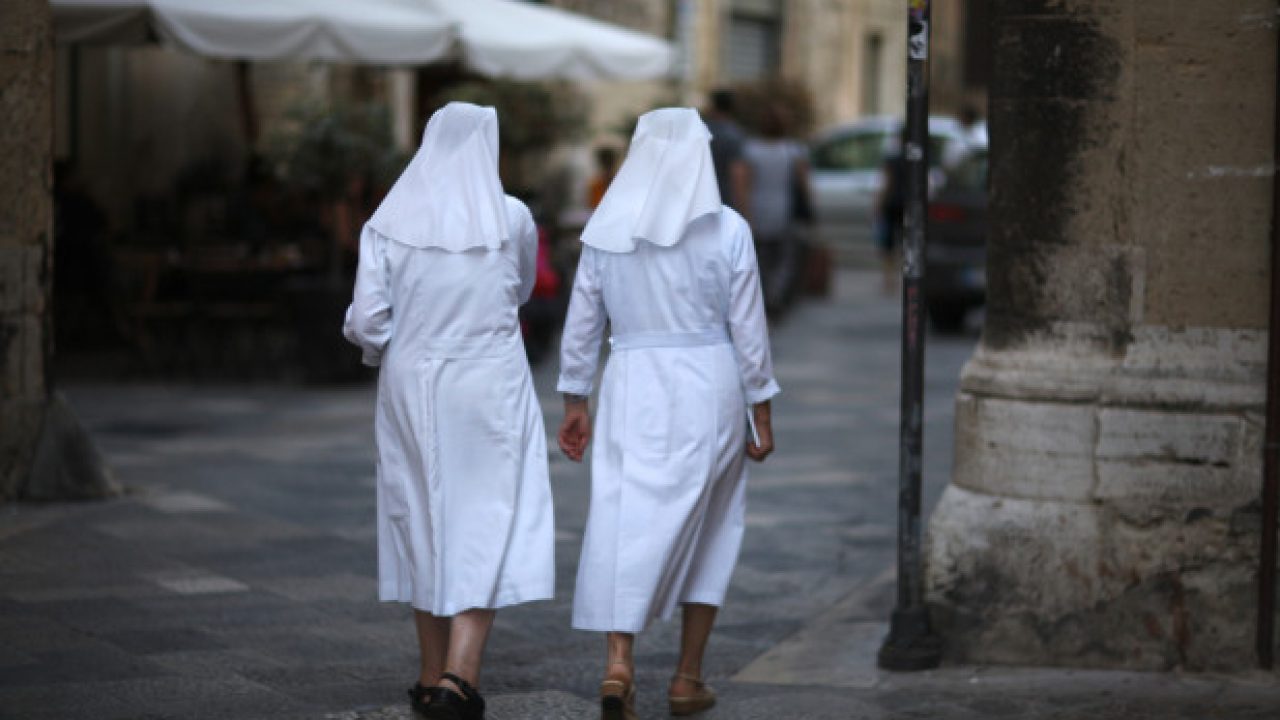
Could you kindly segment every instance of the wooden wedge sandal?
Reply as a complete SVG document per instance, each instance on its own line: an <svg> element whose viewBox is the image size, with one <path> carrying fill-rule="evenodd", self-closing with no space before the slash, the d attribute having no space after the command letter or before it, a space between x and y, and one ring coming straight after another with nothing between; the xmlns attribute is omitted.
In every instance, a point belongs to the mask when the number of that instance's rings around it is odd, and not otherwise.
<svg viewBox="0 0 1280 720"><path fill-rule="evenodd" d="M715 705L716 701L716 696L713 690L703 681L699 678L682 674L676 674L675 678L687 681L694 684L697 688L697 692L691 695L679 696L669 695L669 704L670 714L674 716L688 716L704 711Z"/></svg>
<svg viewBox="0 0 1280 720"><path fill-rule="evenodd" d="M638 720L635 708L635 699L636 691L633 683L629 684L620 680L605 680L600 685L601 715L602 720Z"/></svg>

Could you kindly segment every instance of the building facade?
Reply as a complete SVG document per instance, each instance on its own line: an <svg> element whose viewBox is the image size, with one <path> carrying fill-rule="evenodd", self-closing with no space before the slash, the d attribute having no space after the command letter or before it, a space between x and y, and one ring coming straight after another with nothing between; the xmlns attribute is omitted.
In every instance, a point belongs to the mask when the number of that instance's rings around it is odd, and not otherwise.
<svg viewBox="0 0 1280 720"><path fill-rule="evenodd" d="M618 124L610 115L635 114L663 102L700 106L713 89L777 76L804 85L812 94L817 128L871 114L901 114L905 105L905 8L895 0L633 0L613 3L584 0L553 0L556 4L670 39L677 47L679 58L676 76L670 83L606 84L592 90L598 105L594 125L602 130Z"/></svg>
<svg viewBox="0 0 1280 720"><path fill-rule="evenodd" d="M699 95L716 86L775 75L804 84L813 95L816 124L821 127L870 115L902 115L905 111L906 83L906 4L898 0L715 0L703 3L694 43L709 50L698 54L700 64L692 74L688 90ZM985 103L984 86L967 84L974 79L964 74L967 7L986 1L934 2L931 53L931 91L933 112L953 113L966 101Z"/></svg>

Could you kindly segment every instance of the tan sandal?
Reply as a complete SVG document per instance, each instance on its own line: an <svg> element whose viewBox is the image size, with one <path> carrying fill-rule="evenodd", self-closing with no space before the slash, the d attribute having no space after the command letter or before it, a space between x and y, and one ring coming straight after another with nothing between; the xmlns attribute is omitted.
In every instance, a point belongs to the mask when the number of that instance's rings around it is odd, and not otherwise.
<svg viewBox="0 0 1280 720"><path fill-rule="evenodd" d="M695 714L711 708L716 702L716 694L706 683L699 678L678 673L673 677L693 683L698 689L695 694L684 696L669 696L669 704L670 714L674 716L686 716Z"/></svg>
<svg viewBox="0 0 1280 720"><path fill-rule="evenodd" d="M622 680L604 680L600 687L601 709L601 720L638 720L635 708L635 698L636 692L634 684L628 684Z"/></svg>

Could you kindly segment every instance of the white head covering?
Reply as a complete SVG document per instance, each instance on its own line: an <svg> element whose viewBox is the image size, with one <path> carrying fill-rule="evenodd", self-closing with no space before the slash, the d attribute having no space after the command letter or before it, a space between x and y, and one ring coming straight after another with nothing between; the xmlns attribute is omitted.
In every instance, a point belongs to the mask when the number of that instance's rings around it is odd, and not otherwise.
<svg viewBox="0 0 1280 720"><path fill-rule="evenodd" d="M474 247L498 248L506 241L509 233L506 212L506 199L498 174L498 133L496 112L493 108L452 101L433 114L425 130L422 145L367 223L372 229L398 242L417 247L436 247L457 253Z"/></svg>
<svg viewBox="0 0 1280 720"><path fill-rule="evenodd" d="M597 209L592 215L582 234L582 243L609 252L624 253L633 251L639 238L659 246L671 246L679 242L691 222L706 215L719 212L722 206L709 144L711 135L695 110L688 108L663 108L646 113L639 120L628 155Z"/></svg>

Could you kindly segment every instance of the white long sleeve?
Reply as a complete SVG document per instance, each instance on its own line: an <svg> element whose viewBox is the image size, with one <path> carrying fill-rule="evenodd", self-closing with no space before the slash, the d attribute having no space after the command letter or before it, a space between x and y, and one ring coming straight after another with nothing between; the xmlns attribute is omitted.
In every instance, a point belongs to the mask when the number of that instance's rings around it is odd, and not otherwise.
<svg viewBox="0 0 1280 720"><path fill-rule="evenodd" d="M521 204L519 208L520 216L515 223L517 227L511 236L512 242L517 243L517 251L519 266L519 274L521 283L519 291L519 303L522 305L528 302L536 283L537 271L537 259L539 242L537 228L530 212ZM508 208L509 214L513 212L509 203Z"/></svg>
<svg viewBox="0 0 1280 720"><path fill-rule="evenodd" d="M386 239L367 225L362 232L359 255L359 262L352 302L346 313L343 330L344 338L362 349L364 364L373 367L379 366L384 352L391 339L393 330L392 309L389 286L389 273L386 256Z"/></svg>
<svg viewBox="0 0 1280 720"><path fill-rule="evenodd" d="M597 249L584 246L575 278L566 321L561 340L561 370L557 387L559 392L585 396L591 394L598 365L601 341L607 318L596 260Z"/></svg>
<svg viewBox="0 0 1280 720"><path fill-rule="evenodd" d="M756 256L750 230L746 223L739 221L739 227L731 234L727 249L731 270L727 323L735 350L746 400L752 405L766 401L781 391L774 377L767 324Z"/></svg>

